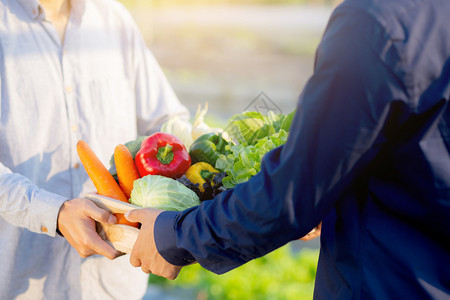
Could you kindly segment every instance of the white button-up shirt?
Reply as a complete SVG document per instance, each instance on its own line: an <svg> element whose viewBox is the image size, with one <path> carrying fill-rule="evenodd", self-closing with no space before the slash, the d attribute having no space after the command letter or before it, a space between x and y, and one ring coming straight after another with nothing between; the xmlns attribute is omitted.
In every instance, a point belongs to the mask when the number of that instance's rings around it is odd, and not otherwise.
<svg viewBox="0 0 450 300"><path fill-rule="evenodd" d="M72 9L63 43L37 0L0 0L0 257L0 299L140 299L146 291L148 277L140 270L130 266L128 255L112 261L97 255L83 260L65 239L55 234L58 212L63 201L80 196L95 189L80 163L76 150L76 142L81 139L86 141L107 167L115 146L134 139L139 135L149 134L171 115L180 114L187 120L188 113L175 96L157 63L147 48L132 18L116 0L72 0Z"/></svg>

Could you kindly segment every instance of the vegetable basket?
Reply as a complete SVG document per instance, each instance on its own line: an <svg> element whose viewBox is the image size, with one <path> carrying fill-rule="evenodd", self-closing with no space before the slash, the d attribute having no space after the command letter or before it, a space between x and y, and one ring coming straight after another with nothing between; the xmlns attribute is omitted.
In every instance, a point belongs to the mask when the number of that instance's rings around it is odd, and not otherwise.
<svg viewBox="0 0 450 300"><path fill-rule="evenodd" d="M139 229L131 226L120 224L109 225L107 224L102 224L97 222L97 231L104 240L118 251L126 254L130 254L139 233ZM141 208L132 204L125 203L121 201L94 193L85 194L85 198L86 198L94 202L99 207L111 213L124 213L128 211Z"/></svg>

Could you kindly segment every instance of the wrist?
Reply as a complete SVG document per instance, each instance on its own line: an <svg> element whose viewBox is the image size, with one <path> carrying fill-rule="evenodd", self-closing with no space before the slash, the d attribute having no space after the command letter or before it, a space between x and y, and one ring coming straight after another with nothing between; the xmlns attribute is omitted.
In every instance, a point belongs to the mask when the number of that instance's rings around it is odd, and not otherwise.
<svg viewBox="0 0 450 300"><path fill-rule="evenodd" d="M58 219L60 209L67 198L61 196L47 191L42 189L38 189L33 196L31 204L29 223L27 227L34 232L46 234L54 237L57 233L57 229Z"/></svg>
<svg viewBox="0 0 450 300"><path fill-rule="evenodd" d="M187 250L177 247L176 236L175 223L175 219L179 212L169 211L165 211L160 213L156 219L154 226L154 234L155 244L159 254L168 262L173 265L178 266L183 266L191 264L195 262L195 259Z"/></svg>

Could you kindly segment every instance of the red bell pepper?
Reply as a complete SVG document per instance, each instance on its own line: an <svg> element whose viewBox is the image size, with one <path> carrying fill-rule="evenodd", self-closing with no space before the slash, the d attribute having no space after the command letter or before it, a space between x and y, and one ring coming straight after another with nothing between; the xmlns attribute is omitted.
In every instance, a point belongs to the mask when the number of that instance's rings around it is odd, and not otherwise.
<svg viewBox="0 0 450 300"><path fill-rule="evenodd" d="M178 138L173 135L165 133L156 133L143 140L141 147L135 157L135 162L141 177L148 175L160 175L172 178L177 178L183 175L189 167L191 163L191 159L184 145Z"/></svg>

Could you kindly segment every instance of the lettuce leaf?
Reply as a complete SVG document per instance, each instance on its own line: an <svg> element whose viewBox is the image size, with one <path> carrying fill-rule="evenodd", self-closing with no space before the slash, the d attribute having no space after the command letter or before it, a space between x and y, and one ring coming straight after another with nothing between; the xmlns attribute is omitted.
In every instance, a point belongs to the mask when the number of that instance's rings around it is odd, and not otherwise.
<svg viewBox="0 0 450 300"><path fill-rule="evenodd" d="M257 141L255 145L238 144L233 146L226 146L229 148L230 154L226 155L220 155L214 167L222 172L226 172L228 176L224 177L222 181L224 187L228 188L232 188L238 184L248 180L259 172L261 168L261 161L264 155L270 151L282 145L287 141L288 134L285 130L281 129L278 132L270 136L267 136Z"/></svg>
<svg viewBox="0 0 450 300"><path fill-rule="evenodd" d="M290 125L295 114L295 110L288 115L277 114L270 110L267 117L259 112L252 111L234 115L229 120L225 130L231 138L236 144L255 145L258 141L274 134L278 132L282 129L288 133Z"/></svg>

